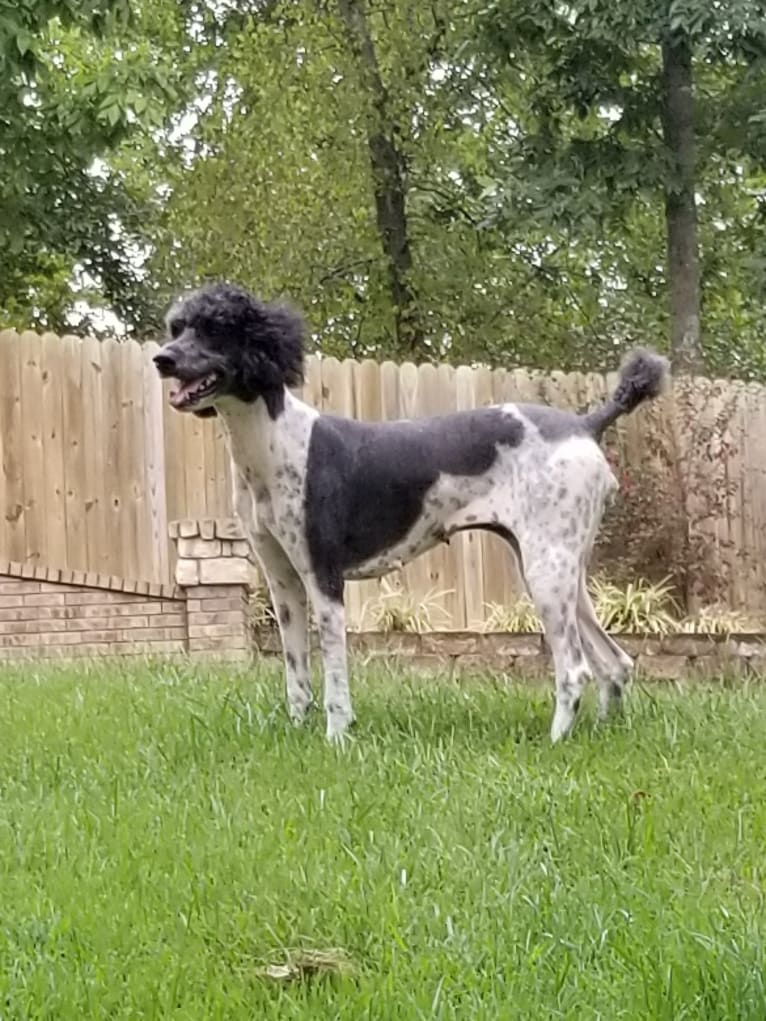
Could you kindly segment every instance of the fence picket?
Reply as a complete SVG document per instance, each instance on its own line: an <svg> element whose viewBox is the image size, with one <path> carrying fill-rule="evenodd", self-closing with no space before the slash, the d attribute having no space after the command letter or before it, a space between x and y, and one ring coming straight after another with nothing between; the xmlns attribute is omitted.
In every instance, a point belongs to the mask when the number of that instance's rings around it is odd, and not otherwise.
<svg viewBox="0 0 766 1021"><path fill-rule="evenodd" d="M26 557L25 530L27 526L25 486L25 444L22 440L24 429L22 406L22 363L24 348L16 331L9 330L0 333L0 437L0 461L2 468L0 498L0 556L21 563Z"/></svg>

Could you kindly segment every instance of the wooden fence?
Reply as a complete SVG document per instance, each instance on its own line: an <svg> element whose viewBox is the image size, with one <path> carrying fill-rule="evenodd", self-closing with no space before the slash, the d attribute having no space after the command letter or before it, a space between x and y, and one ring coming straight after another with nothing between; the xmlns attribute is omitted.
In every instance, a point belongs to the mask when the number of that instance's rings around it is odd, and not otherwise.
<svg viewBox="0 0 766 1021"><path fill-rule="evenodd" d="M171 409L151 361L157 345L0 332L0 447L2 451L0 559L168 583L173 567L166 522L175 518L231 515L229 464L217 421L178 414ZM658 465L682 493L683 535L679 542L704 541L704 571L717 582L717 597L760 614L766 607L764 560L766 513L766 391L760 386L695 379L675 388L674 394L624 421L611 440L613 454L629 480L624 502L651 507ZM540 401L580 410L600 401L614 384L614 376L495 370L479 368L345 361L310 357L302 397L318 408L370 420L413 417L507 401ZM488 603L507 603L519 597L519 583L503 544L493 536L466 534L414 562L404 572L405 587L432 606L433 624L469 628L485 618ZM366 605L380 593L379 581L349 585L349 608L352 621L359 625Z"/></svg>

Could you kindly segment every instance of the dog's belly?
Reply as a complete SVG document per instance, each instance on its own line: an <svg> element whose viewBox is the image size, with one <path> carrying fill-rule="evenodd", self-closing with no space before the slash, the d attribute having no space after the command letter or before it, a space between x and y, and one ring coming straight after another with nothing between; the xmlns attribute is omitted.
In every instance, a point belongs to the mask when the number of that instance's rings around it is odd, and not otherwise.
<svg viewBox="0 0 766 1021"><path fill-rule="evenodd" d="M349 580L362 580L380 577L403 566L443 542L447 542L452 535L459 531L490 526L498 521L497 504L500 494L488 484L486 479L479 482L471 480L461 487L460 480L450 479L449 484L436 487L425 503L423 515L403 538L388 548L361 563L351 565L343 574Z"/></svg>
<svg viewBox="0 0 766 1021"><path fill-rule="evenodd" d="M349 580L362 580L382 577L391 571L399 569L418 556L426 552L447 539L447 532L441 528L437 534L432 529L420 536L415 536L411 532L405 540L369 559L346 570L345 577Z"/></svg>

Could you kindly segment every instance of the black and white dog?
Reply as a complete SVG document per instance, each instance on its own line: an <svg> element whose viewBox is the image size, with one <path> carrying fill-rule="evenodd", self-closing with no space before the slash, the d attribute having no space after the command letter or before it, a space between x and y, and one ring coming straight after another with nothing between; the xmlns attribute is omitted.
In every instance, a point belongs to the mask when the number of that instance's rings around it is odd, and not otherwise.
<svg viewBox="0 0 766 1021"><path fill-rule="evenodd" d="M345 579L380 577L464 529L486 529L503 537L517 558L527 587L541 617L555 666L556 705L551 734L554 742L572 730L585 682L592 670L599 682L601 714L620 699L633 663L598 623L586 586L586 569L607 496L616 488L616 481L598 443L606 427L661 391L668 372L666 360L649 351L635 351L626 359L615 394L602 406L582 416L545 406L505 404L420 420L366 423L320 414L288 392L303 380L303 321L286 306L262 303L237 286L220 283L205 287L181 299L168 314L169 341L154 358L159 373L178 382L169 399L176 410L221 416L233 464L235 508L268 582L284 646L288 708L293 719L301 722L312 701L307 610L310 598L318 628L324 676L324 698L328 739L340 739L353 719L348 680L343 596Z"/></svg>

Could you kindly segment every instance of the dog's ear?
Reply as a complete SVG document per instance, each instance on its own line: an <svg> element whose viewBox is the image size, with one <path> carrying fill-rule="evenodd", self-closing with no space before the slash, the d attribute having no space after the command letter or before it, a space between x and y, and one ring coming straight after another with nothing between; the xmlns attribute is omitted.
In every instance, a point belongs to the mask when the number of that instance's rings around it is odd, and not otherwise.
<svg viewBox="0 0 766 1021"><path fill-rule="evenodd" d="M289 306L281 304L257 304L248 318L248 327L243 338L239 370L239 385L242 397L248 401L269 393L300 385L303 380L303 342L304 324L302 316Z"/></svg>
<svg viewBox="0 0 766 1021"><path fill-rule="evenodd" d="M277 369L283 385L289 387L299 386L303 381L304 347L305 321L300 313L289 305L280 303L273 303L265 306L264 310L268 323L268 333L273 339L273 348L269 353Z"/></svg>

